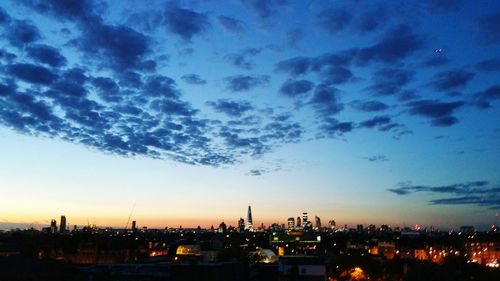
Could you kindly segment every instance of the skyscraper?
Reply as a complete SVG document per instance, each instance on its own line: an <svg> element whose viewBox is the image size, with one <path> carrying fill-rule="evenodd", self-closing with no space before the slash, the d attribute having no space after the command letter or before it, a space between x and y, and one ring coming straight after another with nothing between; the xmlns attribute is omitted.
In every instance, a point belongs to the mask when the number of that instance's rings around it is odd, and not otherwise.
<svg viewBox="0 0 500 281"><path fill-rule="evenodd" d="M320 230L321 228L321 219L317 216L315 216L315 228L316 230Z"/></svg>
<svg viewBox="0 0 500 281"><path fill-rule="evenodd" d="M60 233L65 233L66 231L66 218L63 214L61 217L60 224Z"/></svg>
<svg viewBox="0 0 500 281"><path fill-rule="evenodd" d="M240 218L238 221L238 230L239 232L243 232L245 229L245 222L243 218Z"/></svg>
<svg viewBox="0 0 500 281"><path fill-rule="evenodd" d="M302 218L302 224L304 227L307 226L308 222L308 214L307 212L303 212L302 215L303 215Z"/></svg>
<svg viewBox="0 0 500 281"><path fill-rule="evenodd" d="M137 225L136 227L136 221L134 221L136 220L132 221L132 230L134 233L137 229L136 230Z"/></svg>
<svg viewBox="0 0 500 281"><path fill-rule="evenodd" d="M252 231L253 231L253 223L251 210L251 206L249 205L248 207L246 220L245 225L245 230Z"/></svg>
<svg viewBox="0 0 500 281"><path fill-rule="evenodd" d="M292 230L295 229L295 219L293 217L289 217L291 218L288 218L288 230Z"/></svg>
<svg viewBox="0 0 500 281"><path fill-rule="evenodd" d="M300 216L298 217L297 218L296 223L296 227L299 228L303 227L302 226L301 220Z"/></svg>
<svg viewBox="0 0 500 281"><path fill-rule="evenodd" d="M57 230L57 223L55 219L52 219L51 222L50 227L50 231L51 233L55 233Z"/></svg>

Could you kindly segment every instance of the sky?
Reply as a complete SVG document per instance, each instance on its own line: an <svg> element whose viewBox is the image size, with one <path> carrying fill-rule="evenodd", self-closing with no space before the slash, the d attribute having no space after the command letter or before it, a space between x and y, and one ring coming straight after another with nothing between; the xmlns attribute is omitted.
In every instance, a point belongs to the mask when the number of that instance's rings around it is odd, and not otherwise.
<svg viewBox="0 0 500 281"><path fill-rule="evenodd" d="M130 215L141 227L216 226L222 221L235 226L251 203L255 224L285 223L288 217L296 217L306 210L311 218L318 215L324 224L333 219L339 225L376 224L433 226L448 229L470 224L484 228L494 223L500 202L500 1L431 0L425 1L294 1L290 0L124 1L3 0L0 7L0 223L44 224L65 214L70 224L124 227Z"/></svg>

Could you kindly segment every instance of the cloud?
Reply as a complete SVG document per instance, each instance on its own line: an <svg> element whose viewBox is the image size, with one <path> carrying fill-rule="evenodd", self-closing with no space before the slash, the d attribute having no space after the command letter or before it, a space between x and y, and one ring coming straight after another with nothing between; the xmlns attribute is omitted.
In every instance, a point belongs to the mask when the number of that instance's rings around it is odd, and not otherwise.
<svg viewBox="0 0 500 281"><path fill-rule="evenodd" d="M262 169L253 169L248 172L248 175L253 176L260 176L266 173L267 173L267 171Z"/></svg>
<svg viewBox="0 0 500 281"><path fill-rule="evenodd" d="M308 73L311 68L312 62L310 58L304 57L295 57L290 59L278 62L275 66L276 71L285 72L293 76L303 75L304 74Z"/></svg>
<svg viewBox="0 0 500 281"><path fill-rule="evenodd" d="M462 69L453 70L437 73L434 79L428 84L438 91L450 91L462 88L466 86L468 82L474 78L475 73Z"/></svg>
<svg viewBox="0 0 500 281"><path fill-rule="evenodd" d="M431 11L443 13L444 12L448 12L455 11L459 10L462 6L463 2L462 0L428 0L428 5Z"/></svg>
<svg viewBox="0 0 500 281"><path fill-rule="evenodd" d="M311 91L315 84L310 81L306 80L296 80L288 79L288 80L284 82L279 91L280 94L290 97L295 97L303 95Z"/></svg>
<svg viewBox="0 0 500 281"><path fill-rule="evenodd" d="M182 76L181 79L185 82L192 85L204 85L208 82L206 80L202 79L199 75L195 74L186 74Z"/></svg>
<svg viewBox="0 0 500 281"><path fill-rule="evenodd" d="M222 25L225 30L236 35L240 35L244 33L245 29L244 28L243 22L237 19L230 17L222 15L221 15L217 17L218 22Z"/></svg>
<svg viewBox="0 0 500 281"><path fill-rule="evenodd" d="M322 11L317 16L318 25L331 34L334 34L343 30L347 28L351 21L352 21L353 17L351 13L345 9L339 8L330 8Z"/></svg>
<svg viewBox="0 0 500 281"><path fill-rule="evenodd" d="M387 33L380 41L369 47L359 49L359 52L357 53L356 60L359 64L364 65L371 62L395 63L413 54L423 46L423 41L419 36L415 35L412 29L406 25L400 25Z"/></svg>
<svg viewBox="0 0 500 281"><path fill-rule="evenodd" d="M482 16L476 20L478 35L481 43L488 44L495 44L500 43L500 13L496 12L498 13L493 13Z"/></svg>
<svg viewBox="0 0 500 281"><path fill-rule="evenodd" d="M482 109L486 109L491 107L491 102L498 100L500 100L500 85L494 85L489 87L482 91L476 93L473 98L474 100L475 105Z"/></svg>
<svg viewBox="0 0 500 281"><path fill-rule="evenodd" d="M174 5L169 5L165 10L164 19L164 23L169 31L179 36L185 40L189 41L193 38L191 37L201 34L210 28L211 26L208 16L202 13L199 13L188 9L180 8Z"/></svg>
<svg viewBox="0 0 500 281"><path fill-rule="evenodd" d="M210 106L217 112L223 113L230 117L240 117L249 111L254 109L254 108L249 102L245 101L233 101L220 99L216 101L210 101L206 103L206 104Z"/></svg>
<svg viewBox="0 0 500 281"><path fill-rule="evenodd" d="M150 50L149 44L150 38L133 29L123 25L109 25L98 22L88 23L82 32L82 36L73 41L73 45L88 57L99 63L100 67L110 67L120 72L126 69L132 69L151 70L155 68L155 63L152 61L145 61L144 58L149 54ZM113 38L113 40L108 39Z"/></svg>
<svg viewBox="0 0 500 281"><path fill-rule="evenodd" d="M434 205L473 205L497 208L500 208L500 188L494 186L486 180L478 181L468 182L439 186L429 186L413 185L410 183L401 183L395 188L391 188L387 190L398 195L404 196L416 193L423 192L433 194L445 194L451 197L430 200L430 203Z"/></svg>
<svg viewBox="0 0 500 281"><path fill-rule="evenodd" d="M375 127L384 128L388 125L390 125L392 121L390 117L386 115L381 115L383 116L376 116L370 119L364 121L359 124L360 127L365 128L373 128Z"/></svg>
<svg viewBox="0 0 500 281"><path fill-rule="evenodd" d="M238 75L234 76L230 76L225 78L224 80L226 84L227 89L233 92L237 92L248 91L253 89L257 87L266 85L269 83L270 77L266 75L252 75L254 76L246 75Z"/></svg>
<svg viewBox="0 0 500 281"><path fill-rule="evenodd" d="M251 57L258 55L261 51L261 49L255 48L248 48L238 53L232 54L225 56L225 59L229 61L232 65L246 70L250 70L252 69L254 65L250 60Z"/></svg>
<svg viewBox="0 0 500 281"><path fill-rule="evenodd" d="M41 39L41 35L39 29L29 21L23 20L15 20L9 25L6 35L7 40L14 46L21 47L25 45L38 40Z"/></svg>
<svg viewBox="0 0 500 281"><path fill-rule="evenodd" d="M6 67L7 72L15 77L30 83L40 84L47 85L52 83L57 77L52 71L44 67L32 64L24 63L18 63L12 64Z"/></svg>
<svg viewBox="0 0 500 281"><path fill-rule="evenodd" d="M10 23L11 19L9 15L4 9L0 7L0 25L4 25Z"/></svg>
<svg viewBox="0 0 500 281"><path fill-rule="evenodd" d="M460 108L465 104L463 101L453 102L442 102L434 100L421 100L408 103L407 105L409 108L409 113L413 115L417 115L429 118L431 118L431 124L434 126L443 126L445 127L453 125L459 121L452 115L454 111Z"/></svg>
<svg viewBox="0 0 500 281"><path fill-rule="evenodd" d="M26 0L21 2L23 4L41 13L51 15L56 19L75 20L80 21L91 20L96 17L94 11L94 1L90 0L69 1L63 0L53 0L49 1L41 0Z"/></svg>
<svg viewBox="0 0 500 281"><path fill-rule="evenodd" d="M370 162L383 162L388 161L387 157L383 155L373 155L375 156L370 156L362 157L362 159L368 160Z"/></svg>
<svg viewBox="0 0 500 281"><path fill-rule="evenodd" d="M373 100L369 101L362 101L356 100L352 102L351 101L350 106L353 108L360 111L367 112L376 112L385 110L389 108L389 106L385 103Z"/></svg>
<svg viewBox="0 0 500 281"><path fill-rule="evenodd" d="M313 106L319 116L323 118L328 118L338 113L343 110L344 106L339 102L337 98L338 90L330 86L324 85L317 85L313 95L309 102L309 104Z"/></svg>
<svg viewBox="0 0 500 281"><path fill-rule="evenodd" d="M342 135L346 133L351 132L354 128L354 124L351 122L341 122L333 118L326 118L323 122L320 127L322 133L326 134L326 136L331 137L341 136Z"/></svg>
<svg viewBox="0 0 500 281"><path fill-rule="evenodd" d="M36 45L31 45L27 47L26 51L28 56L40 62L48 65L54 67L60 67L66 65L67 61L65 57L55 48L47 45L41 44L34 44Z"/></svg>
<svg viewBox="0 0 500 281"><path fill-rule="evenodd" d="M405 85L412 81L415 75L415 71L403 69L395 68L384 68L373 73L372 78L373 82L372 85L364 89L363 90L379 96L390 95L394 95L399 93Z"/></svg>
<svg viewBox="0 0 500 281"><path fill-rule="evenodd" d="M359 16L357 16L354 22L354 29L360 33L363 34L374 31L382 27L388 20L388 14L386 10L382 7L378 7L375 9L373 9L362 12Z"/></svg>
<svg viewBox="0 0 500 281"><path fill-rule="evenodd" d="M288 0L240 0L244 5L251 10L262 20L266 21L272 16L276 14L279 8L288 4Z"/></svg>
<svg viewBox="0 0 500 281"><path fill-rule="evenodd" d="M500 59L488 59L486 60L480 61L480 62L476 64L476 68L479 70L487 72L500 72Z"/></svg>
<svg viewBox="0 0 500 281"><path fill-rule="evenodd" d="M423 60L422 66L427 67L439 67L447 64L451 61L449 59L444 56L434 56L427 58L424 62Z"/></svg>

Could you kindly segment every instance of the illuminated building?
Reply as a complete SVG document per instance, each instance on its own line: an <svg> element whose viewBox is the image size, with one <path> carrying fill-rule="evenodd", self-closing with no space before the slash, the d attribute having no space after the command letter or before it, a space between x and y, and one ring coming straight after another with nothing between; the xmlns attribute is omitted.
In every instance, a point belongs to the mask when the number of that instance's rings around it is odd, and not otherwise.
<svg viewBox="0 0 500 281"><path fill-rule="evenodd" d="M317 230L321 230L321 219L317 216L315 216L315 229Z"/></svg>
<svg viewBox="0 0 500 281"><path fill-rule="evenodd" d="M308 220L308 214L307 212L303 212L302 215L302 223L303 227L307 226Z"/></svg>
<svg viewBox="0 0 500 281"><path fill-rule="evenodd" d="M288 230L292 230L295 229L295 219L292 217L290 217L290 219L289 217L287 221L288 225Z"/></svg>
<svg viewBox="0 0 500 281"><path fill-rule="evenodd" d="M238 230L239 232L243 232L245 229L245 222L243 218L240 218L238 221Z"/></svg>
<svg viewBox="0 0 500 281"><path fill-rule="evenodd" d="M335 220L330 220L329 223L330 228L333 230L336 228L336 224Z"/></svg>
<svg viewBox="0 0 500 281"><path fill-rule="evenodd" d="M218 232L221 233L225 234L227 231L227 227L225 223L223 222L221 222L219 226Z"/></svg>
<svg viewBox="0 0 500 281"><path fill-rule="evenodd" d="M249 205L248 207L246 221L245 226L245 230L252 231L253 231L253 222L251 210L251 206Z"/></svg>
<svg viewBox="0 0 500 281"><path fill-rule="evenodd" d="M296 227L299 228L303 227L302 226L301 219L300 217L297 217L296 223Z"/></svg>
<svg viewBox="0 0 500 281"><path fill-rule="evenodd" d="M60 224L60 228L59 232L61 233L65 233L66 231L66 218L63 214L61 217Z"/></svg>

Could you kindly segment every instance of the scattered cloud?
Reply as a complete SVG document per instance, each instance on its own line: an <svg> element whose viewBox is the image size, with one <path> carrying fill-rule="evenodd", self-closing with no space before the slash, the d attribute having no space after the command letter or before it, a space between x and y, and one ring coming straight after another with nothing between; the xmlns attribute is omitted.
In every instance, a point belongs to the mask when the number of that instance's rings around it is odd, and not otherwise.
<svg viewBox="0 0 500 281"><path fill-rule="evenodd" d="M403 59L411 55L424 46L422 39L414 33L410 27L406 25L400 25L390 31L378 42L368 47L359 49L356 60L359 64L364 65L370 62L394 63Z"/></svg>
<svg viewBox="0 0 500 281"><path fill-rule="evenodd" d="M402 183L395 187L387 190L398 195L404 196L422 192L433 194L445 194L451 197L430 200L430 203L434 205L474 205L488 207L497 209L500 208L500 187L492 185L489 181L480 181L468 182L439 186L429 186L413 185L410 183Z"/></svg>
<svg viewBox="0 0 500 281"><path fill-rule="evenodd" d="M383 111L389 108L390 107L386 104L382 102L373 100L367 101L362 101L356 100L352 102L351 101L350 106L353 108L360 111L367 112L374 112Z"/></svg>
<svg viewBox="0 0 500 281"><path fill-rule="evenodd" d="M37 44L35 45L31 45L27 47L26 51L28 56L35 60L39 61L41 63L54 67L60 67L66 65L67 61L65 57L55 48L47 45L41 44Z"/></svg>
<svg viewBox="0 0 500 281"><path fill-rule="evenodd" d="M242 52L230 54L225 56L225 59L231 63L232 65L242 69L249 70L253 68L254 64L250 59L255 56L261 53L261 49L257 48L247 48L247 49L240 51Z"/></svg>
<svg viewBox="0 0 500 281"><path fill-rule="evenodd" d="M253 89L257 87L266 85L269 83L270 77L266 75L237 75L235 76L230 76L225 78L224 80L226 84L227 89L233 92L239 92L248 91Z"/></svg>
<svg viewBox="0 0 500 281"><path fill-rule="evenodd" d="M192 85L204 85L208 82L206 80L202 79L199 75L195 74L186 74L182 76L181 79L185 82Z"/></svg>
<svg viewBox="0 0 500 281"><path fill-rule="evenodd" d="M317 16L318 25L331 34L334 34L343 30L347 28L352 20L353 16L347 9L339 8L331 8L321 11Z"/></svg>
<svg viewBox="0 0 500 281"><path fill-rule="evenodd" d="M286 81L285 81L281 87L279 91L281 94L290 97L295 97L303 95L309 92L313 89L314 85L315 84L310 81L306 80L294 80L290 79Z"/></svg>
<svg viewBox="0 0 500 281"><path fill-rule="evenodd" d="M484 109L490 108L493 101L500 100L500 85L494 85L487 88L486 89L475 94L473 98L475 103L479 108Z"/></svg>
<svg viewBox="0 0 500 281"><path fill-rule="evenodd" d="M376 95L381 96L398 94L406 84L407 85L411 81L412 81L415 75L415 71L411 70L395 68L386 68L375 71L372 76L372 85L363 90Z"/></svg>
<svg viewBox="0 0 500 281"><path fill-rule="evenodd" d="M475 73L462 69L458 69L454 70L436 73L434 80L430 82L430 86L439 91L450 91L462 88L466 86L468 82L474 79Z"/></svg>
<svg viewBox="0 0 500 281"><path fill-rule="evenodd" d="M492 13L490 14L484 15L477 19L476 23L477 25L477 29L480 42L486 44L495 44L500 43L500 13Z"/></svg>
<svg viewBox="0 0 500 281"><path fill-rule="evenodd" d="M370 162L383 162L388 161L387 157L383 155L373 155L375 156L370 156L362 157L362 159L364 159Z"/></svg>
<svg viewBox="0 0 500 281"><path fill-rule="evenodd" d="M413 115L417 115L429 118L431 118L431 123L433 126L444 127L452 126L458 122L458 119L451 115L465 104L463 101L449 102L442 102L434 100L420 100L406 104L409 108L409 113Z"/></svg>
<svg viewBox="0 0 500 281"><path fill-rule="evenodd" d="M241 117L241 116L249 111L254 109L254 107L249 103L251 102L243 101L233 101L220 99L216 101L210 101L206 104L210 106L217 112L223 113L230 117Z"/></svg>
<svg viewBox="0 0 500 281"><path fill-rule="evenodd" d="M496 59L491 59L483 60L476 64L476 68L479 70L487 72L500 72L500 59L494 58Z"/></svg>
<svg viewBox="0 0 500 281"><path fill-rule="evenodd" d="M218 22L220 23L225 30L236 35L240 35L244 33L245 29L244 28L244 24L240 20L230 17L222 15L221 15L217 17Z"/></svg>
<svg viewBox="0 0 500 281"><path fill-rule="evenodd" d="M169 31L179 36L185 40L189 41L195 36L201 34L210 28L211 26L208 16L202 13L196 12L192 10L181 8L175 5L169 4L165 10L164 19L164 23Z"/></svg>

